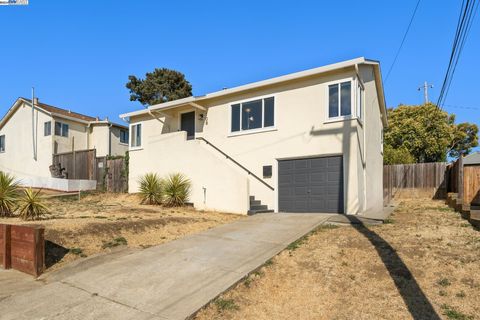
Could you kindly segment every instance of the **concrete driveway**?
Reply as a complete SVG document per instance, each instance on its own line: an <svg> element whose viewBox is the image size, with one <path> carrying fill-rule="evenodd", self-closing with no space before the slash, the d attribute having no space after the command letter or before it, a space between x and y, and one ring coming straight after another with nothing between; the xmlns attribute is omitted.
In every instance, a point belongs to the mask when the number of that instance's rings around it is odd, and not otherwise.
<svg viewBox="0 0 480 320"><path fill-rule="evenodd" d="M142 250L127 251L123 254L105 256L100 264L86 262L70 269L51 279L48 284L4 299L0 302L0 311L1 319L168 319L185 319L282 250L290 243L296 240L327 220L332 215L324 214L261 214L162 245Z"/></svg>

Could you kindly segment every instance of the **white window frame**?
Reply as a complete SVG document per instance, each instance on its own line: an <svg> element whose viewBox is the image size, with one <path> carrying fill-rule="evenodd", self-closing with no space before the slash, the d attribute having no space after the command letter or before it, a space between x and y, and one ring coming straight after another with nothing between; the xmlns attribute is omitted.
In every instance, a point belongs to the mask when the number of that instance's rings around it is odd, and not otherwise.
<svg viewBox="0 0 480 320"><path fill-rule="evenodd" d="M357 77L356 80L356 106L355 110L356 110L355 114L358 120L362 123L363 123L365 108L365 90L364 86Z"/></svg>
<svg viewBox="0 0 480 320"><path fill-rule="evenodd" d="M130 132L129 128L128 130L126 129L120 129L119 139L120 143L120 144L125 145L129 145ZM122 134L124 131L127 135L127 137L126 142L122 142Z"/></svg>
<svg viewBox="0 0 480 320"><path fill-rule="evenodd" d="M130 124L129 127L129 150L139 150L143 148L142 146L144 142L143 135L143 122L135 122L137 123ZM141 130L140 134L141 142L140 140L140 145L136 146L133 146L132 144L132 140L130 140L134 137L133 132L133 127L139 125L140 125Z"/></svg>
<svg viewBox="0 0 480 320"><path fill-rule="evenodd" d="M325 83L325 102L326 100L325 109L325 122L333 122L352 119L356 118L356 90L356 81L355 77L350 77L341 79ZM351 91L350 95L351 103L351 114L342 116L341 113L341 88L340 84L346 82L351 82ZM339 94L338 106L339 116L333 117L329 117L329 86L338 84L339 88L338 94Z"/></svg>
<svg viewBox="0 0 480 320"><path fill-rule="evenodd" d="M69 127L70 127L68 123L58 121L54 121L53 132L54 135L58 137L61 137L68 138L70 129ZM60 134L57 135L56 130L56 125L57 123L60 124ZM67 131L66 135L64 135L64 126L67 126Z"/></svg>
<svg viewBox="0 0 480 320"><path fill-rule="evenodd" d="M268 94L270 95L266 95L230 102L228 105L229 114L228 129L228 137L258 133L272 131L276 131L277 117L277 96L273 94ZM258 128L242 130L242 104L250 102L260 100L262 101L262 117L261 121L262 127ZM273 109L274 111L273 126L264 127L265 102L263 101L267 98L274 98L274 105ZM240 103L240 131L232 131L232 106Z"/></svg>
<svg viewBox="0 0 480 320"><path fill-rule="evenodd" d="M3 136L3 150L0 145L0 153L5 153L6 149L6 138L5 134L1 135L0 136L0 140Z"/></svg>
<svg viewBox="0 0 480 320"><path fill-rule="evenodd" d="M52 134L52 122L51 120L49 121L45 121L44 124L44 134L45 138L47 136L51 136ZM46 128L47 123L49 123L49 134L45 134Z"/></svg>

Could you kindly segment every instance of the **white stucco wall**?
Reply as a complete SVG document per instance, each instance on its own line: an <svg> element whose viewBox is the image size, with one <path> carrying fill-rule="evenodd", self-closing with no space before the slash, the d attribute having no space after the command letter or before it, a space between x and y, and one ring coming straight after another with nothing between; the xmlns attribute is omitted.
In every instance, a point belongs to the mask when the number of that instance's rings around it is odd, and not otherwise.
<svg viewBox="0 0 480 320"><path fill-rule="evenodd" d="M0 170L15 175L18 179L29 177L50 177L49 167L52 162L52 148L53 140L52 135L48 136L44 136L44 122L51 121L51 117L45 113L36 109L34 113L35 125L35 131L37 150L37 159L34 161L32 126L32 118L31 107L23 103L0 130L0 135L5 135L6 148L4 152L0 153ZM53 132L53 121L52 123L52 134Z"/></svg>
<svg viewBox="0 0 480 320"><path fill-rule="evenodd" d="M69 130L68 137L59 136L55 135L55 126L52 122L53 148L53 153L60 153L71 152L73 149L78 150L83 150L87 149L87 125L69 120L54 117L56 122L64 123L69 125Z"/></svg>
<svg viewBox="0 0 480 320"><path fill-rule="evenodd" d="M365 96L366 102L363 122L356 119L331 122L327 120L327 109L328 103L327 88L329 82L356 78L354 69L295 81L285 84L202 102L207 107L207 111L196 110L196 134L206 139L261 178L263 165L273 165L273 177L263 180L275 188L273 192L244 172L240 172L249 182L249 193L276 211L278 210L277 186L278 160L289 158L297 158L314 156L343 155L344 159L345 194L345 211L349 214L362 214L370 209L382 206L382 160L379 141L381 125L378 102L371 102L372 97L376 96L374 80L371 75L372 66L363 66L360 73L365 74L366 89ZM141 172L165 172L164 168L185 173L204 170L205 164L194 157L190 157L182 151L192 141L178 141L168 149L162 148L160 142L153 147L150 142L153 136L178 131L180 113L196 109L187 107L164 111L170 116L154 119L149 114L130 118L131 124L143 123L143 144L141 150L130 150L130 192L137 192L136 182ZM275 96L275 127L267 131L238 135L230 135L230 106L235 103L270 96ZM195 184L199 185L227 180L217 173L200 177L191 177ZM225 186L219 193L212 196L220 199L238 190ZM210 154L218 154L215 150L203 143ZM237 212L235 205L224 204L229 206L229 211ZM205 120L200 120L200 113L206 114ZM223 157L222 162L230 162ZM193 198L200 197L194 193Z"/></svg>
<svg viewBox="0 0 480 320"><path fill-rule="evenodd" d="M128 128L124 129L114 126L113 125L110 129L110 139L111 147L110 151L112 156L124 156L125 154L128 150L128 143L121 143L120 140L120 131L125 129L128 133Z"/></svg>

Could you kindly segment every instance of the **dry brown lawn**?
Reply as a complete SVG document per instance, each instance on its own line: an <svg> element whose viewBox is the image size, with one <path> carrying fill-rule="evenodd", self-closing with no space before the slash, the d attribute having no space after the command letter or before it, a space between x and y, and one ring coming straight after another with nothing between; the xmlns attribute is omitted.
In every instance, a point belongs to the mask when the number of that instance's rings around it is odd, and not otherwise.
<svg viewBox="0 0 480 320"><path fill-rule="evenodd" d="M69 262L99 253L106 252L117 246L123 246L126 242L128 247L144 248L173 240L242 218L238 215L204 211L198 211L192 208L168 208L157 206L141 205L137 195L121 194L107 194L99 193L84 196L79 202L78 197L58 198L47 199L47 204L52 213L43 220L33 222L45 226L47 272L58 269ZM19 224L32 224L32 222L24 222L18 218L0 218L0 223Z"/></svg>
<svg viewBox="0 0 480 320"><path fill-rule="evenodd" d="M376 226L346 226L334 228L320 228L298 246L292 245L231 290L225 293L197 314L196 319L389 319L480 319L480 232L473 229L466 221L439 201L415 199L402 201L387 224Z"/></svg>

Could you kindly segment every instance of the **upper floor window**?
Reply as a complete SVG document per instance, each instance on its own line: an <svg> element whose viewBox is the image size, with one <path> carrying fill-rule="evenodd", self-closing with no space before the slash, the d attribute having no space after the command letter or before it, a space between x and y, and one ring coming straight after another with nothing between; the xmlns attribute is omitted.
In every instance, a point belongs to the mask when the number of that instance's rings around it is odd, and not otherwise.
<svg viewBox="0 0 480 320"><path fill-rule="evenodd" d="M1 135L0 138L0 152L5 152L5 135Z"/></svg>
<svg viewBox="0 0 480 320"><path fill-rule="evenodd" d="M134 124L136 125L131 125L131 147L140 147L141 145L141 128L142 130L141 124Z"/></svg>
<svg viewBox="0 0 480 320"><path fill-rule="evenodd" d="M127 130L120 130L120 143L128 144L128 138L129 134Z"/></svg>
<svg viewBox="0 0 480 320"><path fill-rule="evenodd" d="M270 127L274 126L274 97L270 97L261 99L235 104L231 106L231 132L236 132L249 130Z"/></svg>
<svg viewBox="0 0 480 320"><path fill-rule="evenodd" d="M359 81L357 81L358 85L357 86L357 116L359 119L363 119L364 98L364 90Z"/></svg>
<svg viewBox="0 0 480 320"><path fill-rule="evenodd" d="M44 136L50 136L51 134L51 121L46 121L48 122L44 122Z"/></svg>
<svg viewBox="0 0 480 320"><path fill-rule="evenodd" d="M59 122L55 122L55 135L57 136L68 137L69 133L69 125L64 123Z"/></svg>
<svg viewBox="0 0 480 320"><path fill-rule="evenodd" d="M334 118L347 117L352 115L352 81L348 81L339 83L328 85L328 118Z"/></svg>

